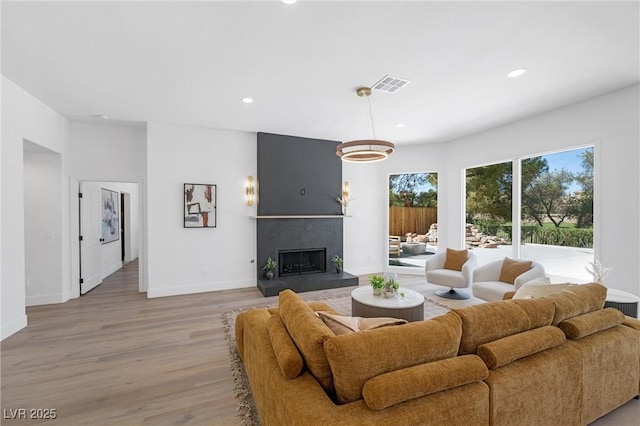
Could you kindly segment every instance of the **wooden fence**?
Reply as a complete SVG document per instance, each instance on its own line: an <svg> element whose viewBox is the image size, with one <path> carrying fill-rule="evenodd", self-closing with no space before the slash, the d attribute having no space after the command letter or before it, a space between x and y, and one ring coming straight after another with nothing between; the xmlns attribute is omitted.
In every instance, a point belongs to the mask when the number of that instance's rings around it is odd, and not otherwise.
<svg viewBox="0 0 640 426"><path fill-rule="evenodd" d="M408 233L426 234L429 228L432 223L437 223L437 208L429 207L409 207L389 206L389 234L394 235L403 236Z"/></svg>

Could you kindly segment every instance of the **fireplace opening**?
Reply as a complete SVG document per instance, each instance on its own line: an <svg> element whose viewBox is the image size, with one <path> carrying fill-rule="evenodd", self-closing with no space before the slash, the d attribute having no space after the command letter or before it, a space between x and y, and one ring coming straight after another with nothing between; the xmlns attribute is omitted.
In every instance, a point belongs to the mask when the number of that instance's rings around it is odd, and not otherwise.
<svg viewBox="0 0 640 426"><path fill-rule="evenodd" d="M279 277L295 275L322 273L326 272L326 247L319 249L287 250L279 251Z"/></svg>

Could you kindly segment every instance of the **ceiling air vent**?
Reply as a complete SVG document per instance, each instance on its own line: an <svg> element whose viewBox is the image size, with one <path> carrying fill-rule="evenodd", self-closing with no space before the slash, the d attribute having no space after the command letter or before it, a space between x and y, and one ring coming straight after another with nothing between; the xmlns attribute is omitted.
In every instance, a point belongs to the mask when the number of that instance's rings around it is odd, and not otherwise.
<svg viewBox="0 0 640 426"><path fill-rule="evenodd" d="M379 81L373 85L373 89L378 90L389 93L394 93L396 92L406 85L411 81L400 78L387 75Z"/></svg>

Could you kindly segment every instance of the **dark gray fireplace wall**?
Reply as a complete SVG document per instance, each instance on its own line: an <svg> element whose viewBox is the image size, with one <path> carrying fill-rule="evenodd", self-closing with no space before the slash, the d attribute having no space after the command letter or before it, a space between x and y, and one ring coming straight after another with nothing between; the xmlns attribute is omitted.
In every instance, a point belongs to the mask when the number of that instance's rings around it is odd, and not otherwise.
<svg viewBox="0 0 640 426"><path fill-rule="evenodd" d="M341 213L341 207L335 198L341 196L342 188L342 166L340 158L335 154L335 147L340 142L265 133L260 132L257 136L257 153L258 215L332 215Z"/></svg>
<svg viewBox="0 0 640 426"><path fill-rule="evenodd" d="M258 246L257 244L258 278L265 276L262 268L268 257L278 260L278 250L310 249L326 248L327 271L331 271L333 267L331 259L335 254L343 258L343 219L336 219L303 218L305 219L257 219L257 226Z"/></svg>

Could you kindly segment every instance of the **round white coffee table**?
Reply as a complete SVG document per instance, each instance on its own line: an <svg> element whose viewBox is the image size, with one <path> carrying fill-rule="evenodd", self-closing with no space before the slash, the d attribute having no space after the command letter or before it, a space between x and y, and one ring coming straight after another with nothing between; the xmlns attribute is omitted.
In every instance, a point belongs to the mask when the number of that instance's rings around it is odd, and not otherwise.
<svg viewBox="0 0 640 426"><path fill-rule="evenodd" d="M352 316L356 316L369 318L376 317L389 317L403 319L410 321L420 321L424 319L424 296L417 292L412 290L400 287L397 293L404 293L404 298L399 295L388 298L373 295L371 286L363 286L355 289L351 292L352 304Z"/></svg>

